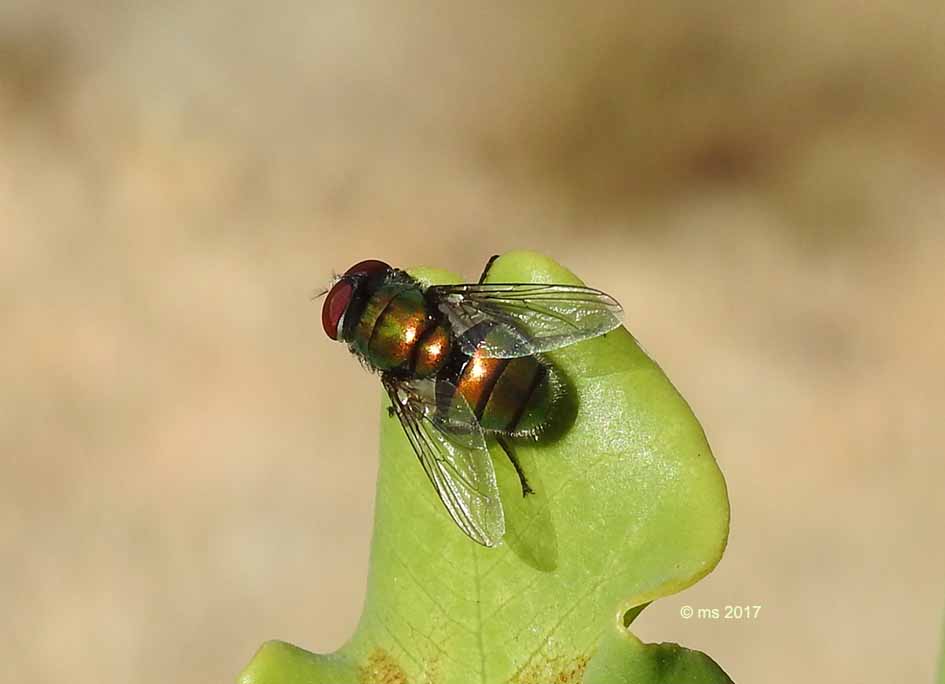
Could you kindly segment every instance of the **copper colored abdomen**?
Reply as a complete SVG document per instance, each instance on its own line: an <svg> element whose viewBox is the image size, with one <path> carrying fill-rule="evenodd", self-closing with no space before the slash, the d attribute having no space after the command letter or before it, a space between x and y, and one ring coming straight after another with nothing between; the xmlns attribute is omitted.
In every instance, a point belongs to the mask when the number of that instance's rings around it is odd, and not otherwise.
<svg viewBox="0 0 945 684"><path fill-rule="evenodd" d="M413 358L413 370L418 378L428 378L436 374L443 366L449 356L451 349L450 333L445 324L441 322L428 327L423 334L417 341Z"/></svg>
<svg viewBox="0 0 945 684"><path fill-rule="evenodd" d="M537 432L545 425L555 398L548 367L532 356L509 359L502 359L481 357L477 354L470 359L459 376L457 388L474 412L484 430L514 434L532 434Z"/></svg>

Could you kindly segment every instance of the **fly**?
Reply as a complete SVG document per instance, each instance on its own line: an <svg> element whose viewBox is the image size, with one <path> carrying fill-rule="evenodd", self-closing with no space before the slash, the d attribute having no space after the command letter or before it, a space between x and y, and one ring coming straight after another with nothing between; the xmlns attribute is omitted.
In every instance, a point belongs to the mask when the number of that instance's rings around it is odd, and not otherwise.
<svg viewBox="0 0 945 684"><path fill-rule="evenodd" d="M371 370L379 373L396 415L422 467L452 520L474 541L489 548L498 544L505 532L505 521L487 438L499 441L519 475L524 496L533 490L507 442L508 438L537 437L554 421L564 387L560 373L541 354L604 334L619 326L622 309L614 297L593 288L562 284L482 283L495 257L491 258L478 283L425 286L407 273L375 259L359 262L334 281L323 303L322 324L329 338L342 342Z"/></svg>

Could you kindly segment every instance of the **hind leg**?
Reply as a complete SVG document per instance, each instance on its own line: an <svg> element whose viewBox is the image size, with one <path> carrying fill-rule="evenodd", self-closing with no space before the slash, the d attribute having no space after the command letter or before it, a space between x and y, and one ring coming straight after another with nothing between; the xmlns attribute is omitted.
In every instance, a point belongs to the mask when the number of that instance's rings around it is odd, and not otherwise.
<svg viewBox="0 0 945 684"><path fill-rule="evenodd" d="M501 435L496 435L496 439L505 452L516 471L520 481L523 497L535 493L529 484L520 463L515 455L511 445L505 436Z"/></svg>

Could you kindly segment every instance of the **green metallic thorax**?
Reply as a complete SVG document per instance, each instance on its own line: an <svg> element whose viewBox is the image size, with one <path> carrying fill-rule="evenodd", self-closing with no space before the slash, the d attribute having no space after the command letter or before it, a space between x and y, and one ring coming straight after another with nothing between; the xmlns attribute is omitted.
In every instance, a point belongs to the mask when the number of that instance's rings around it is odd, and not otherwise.
<svg viewBox="0 0 945 684"><path fill-rule="evenodd" d="M390 282L381 285L368 299L361 314L352 329L347 340L353 351L365 359L367 363L381 371L406 368L410 365L414 348L428 326L430 318L422 291L416 285L399 282Z"/></svg>

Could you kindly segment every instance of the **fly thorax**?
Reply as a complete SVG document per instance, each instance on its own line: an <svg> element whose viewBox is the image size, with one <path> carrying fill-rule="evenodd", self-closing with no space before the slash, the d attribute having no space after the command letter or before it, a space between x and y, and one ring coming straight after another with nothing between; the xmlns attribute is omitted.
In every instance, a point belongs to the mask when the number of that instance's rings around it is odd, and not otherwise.
<svg viewBox="0 0 945 684"><path fill-rule="evenodd" d="M419 287L400 283L388 283L382 285L370 295L356 322L347 321L351 331L348 340L352 350L373 367L379 370L408 369L411 364L416 346L430 325L425 299Z"/></svg>

